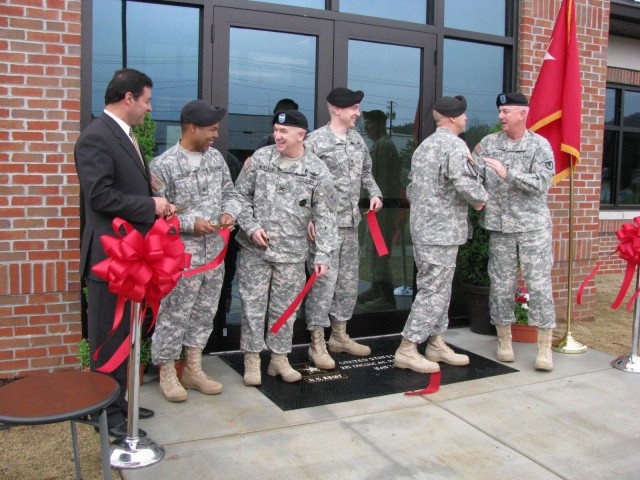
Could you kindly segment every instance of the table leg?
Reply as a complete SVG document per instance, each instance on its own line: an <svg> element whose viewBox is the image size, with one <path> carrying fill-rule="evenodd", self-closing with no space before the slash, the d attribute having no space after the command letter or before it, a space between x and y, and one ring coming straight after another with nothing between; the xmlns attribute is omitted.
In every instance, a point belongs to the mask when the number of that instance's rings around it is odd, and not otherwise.
<svg viewBox="0 0 640 480"><path fill-rule="evenodd" d="M103 470L103 480L112 480L111 470L110 449L108 434L107 414L106 409L103 409L100 414L99 419L99 431L101 447L101 454Z"/></svg>
<svg viewBox="0 0 640 480"><path fill-rule="evenodd" d="M76 480L81 480L81 471L79 458L79 454L77 433L76 424L74 420L70 420L70 424L72 439L74 458Z"/></svg>

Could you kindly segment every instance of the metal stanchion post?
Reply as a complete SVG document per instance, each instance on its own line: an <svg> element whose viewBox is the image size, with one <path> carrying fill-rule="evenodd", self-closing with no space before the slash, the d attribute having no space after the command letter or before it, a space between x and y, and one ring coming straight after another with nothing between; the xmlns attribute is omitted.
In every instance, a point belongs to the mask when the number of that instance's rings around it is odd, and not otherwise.
<svg viewBox="0 0 640 480"><path fill-rule="evenodd" d="M632 335L631 356L621 356L611 362L612 366L617 369L633 373L640 373L640 358L638 355L640 324L640 295L636 300L634 312L634 321ZM636 274L636 289L637 291L640 275L640 270Z"/></svg>
<svg viewBox="0 0 640 480"><path fill-rule="evenodd" d="M115 468L130 469L148 466L159 462L164 456L164 448L148 437L139 437L138 423L139 419L140 350L142 313L142 303L131 301L131 343L128 370L128 411L127 436L114 439L111 445L111 466Z"/></svg>

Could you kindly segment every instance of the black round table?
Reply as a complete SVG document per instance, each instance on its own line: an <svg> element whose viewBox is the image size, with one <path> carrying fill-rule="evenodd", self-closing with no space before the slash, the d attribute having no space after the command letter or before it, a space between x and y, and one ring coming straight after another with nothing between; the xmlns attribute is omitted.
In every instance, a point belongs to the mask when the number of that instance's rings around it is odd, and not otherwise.
<svg viewBox="0 0 640 480"><path fill-rule="evenodd" d="M49 373L39 374L12 382L0 388L0 421L4 428L13 425L31 425L55 423L70 420L76 473L76 478L81 479L76 426L75 421L82 421L83 417L100 411L99 424L103 473L105 479L111 479L110 458L106 409L118 397L120 390L118 383L111 377L100 373L68 370Z"/></svg>

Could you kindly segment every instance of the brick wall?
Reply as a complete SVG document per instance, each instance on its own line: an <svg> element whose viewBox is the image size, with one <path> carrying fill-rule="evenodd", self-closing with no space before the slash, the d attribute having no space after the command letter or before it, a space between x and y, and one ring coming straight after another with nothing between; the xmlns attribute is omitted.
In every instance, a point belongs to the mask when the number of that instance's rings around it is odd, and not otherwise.
<svg viewBox="0 0 640 480"><path fill-rule="evenodd" d="M576 17L582 88L582 132L580 161L574 172L573 232L574 244L573 290L572 297L575 298L575 291L597 261L601 246L599 240L599 198L607 67L606 63L610 5L608 0L576 0ZM519 46L519 87L528 97L532 93L562 0L522 0ZM568 293L569 225L569 178L550 189L549 202L553 219L555 264L553 271L554 295L557 318L566 318ZM585 290L582 305L572 304L572 321L592 317L595 306L595 289L593 285Z"/></svg>
<svg viewBox="0 0 640 480"><path fill-rule="evenodd" d="M80 0L8 0L0 4L0 125L0 377L29 374L61 367L77 367L76 344L81 336L78 265L79 261L79 224L78 189L72 152L80 127L80 45L81 41Z"/></svg>

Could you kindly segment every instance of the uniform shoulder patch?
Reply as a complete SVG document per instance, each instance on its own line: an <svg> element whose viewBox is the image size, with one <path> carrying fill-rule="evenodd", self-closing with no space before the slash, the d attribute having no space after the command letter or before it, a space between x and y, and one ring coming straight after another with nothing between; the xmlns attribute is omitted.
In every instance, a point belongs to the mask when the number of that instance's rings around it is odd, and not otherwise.
<svg viewBox="0 0 640 480"><path fill-rule="evenodd" d="M545 163L545 167L549 170L553 170L554 168L554 162L552 161L546 161Z"/></svg>
<svg viewBox="0 0 640 480"><path fill-rule="evenodd" d="M159 179L156 175L152 174L150 182L152 187L154 191L159 191L163 189L164 189L165 185L160 178Z"/></svg>

